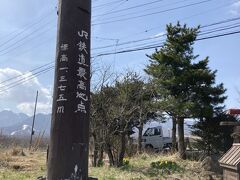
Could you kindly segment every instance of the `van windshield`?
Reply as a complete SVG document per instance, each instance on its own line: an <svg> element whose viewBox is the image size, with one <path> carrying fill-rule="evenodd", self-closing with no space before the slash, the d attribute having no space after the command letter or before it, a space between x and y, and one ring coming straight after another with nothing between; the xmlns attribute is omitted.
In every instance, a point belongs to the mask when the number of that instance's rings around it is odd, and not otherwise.
<svg viewBox="0 0 240 180"><path fill-rule="evenodd" d="M157 128L148 128L145 132L143 136L150 136L161 135L161 130Z"/></svg>
<svg viewBox="0 0 240 180"><path fill-rule="evenodd" d="M153 136L154 134L154 129L152 128L150 128L146 130L144 134L144 136Z"/></svg>

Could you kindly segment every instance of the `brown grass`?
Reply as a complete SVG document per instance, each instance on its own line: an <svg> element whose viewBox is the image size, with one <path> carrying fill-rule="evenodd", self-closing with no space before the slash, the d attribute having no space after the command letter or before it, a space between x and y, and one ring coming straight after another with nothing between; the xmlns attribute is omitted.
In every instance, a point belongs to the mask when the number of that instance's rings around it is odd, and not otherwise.
<svg viewBox="0 0 240 180"><path fill-rule="evenodd" d="M91 177L96 177L100 180L138 180L142 179L151 180L165 179L170 180L172 179L177 180L206 180L210 178L210 175L214 179L221 179L221 177L217 177L215 174L208 172L202 171L200 162L196 161L183 160L179 159L176 155L156 154L149 154L145 153L143 154L137 154L129 159L129 165L121 168L109 167L107 163L102 167L90 167L89 172ZM46 173L46 152L42 151L30 151L27 149L16 148L10 149L0 150L0 179L9 180L31 180L35 179L40 176L44 176ZM159 160L164 161L174 161L181 167L181 171L171 172L162 172L152 168L150 164Z"/></svg>
<svg viewBox="0 0 240 180"><path fill-rule="evenodd" d="M46 164L46 153L42 151L35 152L33 153L29 151L26 149L16 148L12 148L14 149L4 150L0 150L0 179L19 180L32 179L36 179L36 177L43 175L45 175L46 167L45 162Z"/></svg>

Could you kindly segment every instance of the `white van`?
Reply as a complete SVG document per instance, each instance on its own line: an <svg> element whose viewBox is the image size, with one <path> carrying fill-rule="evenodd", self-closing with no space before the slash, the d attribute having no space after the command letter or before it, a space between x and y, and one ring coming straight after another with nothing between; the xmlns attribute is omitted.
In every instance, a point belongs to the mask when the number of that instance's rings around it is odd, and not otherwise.
<svg viewBox="0 0 240 180"><path fill-rule="evenodd" d="M142 145L144 148L157 150L161 150L165 148L171 148L172 142L171 138L169 137L163 137L163 135L162 126L158 126L156 127L152 127L147 129L143 135L142 140Z"/></svg>

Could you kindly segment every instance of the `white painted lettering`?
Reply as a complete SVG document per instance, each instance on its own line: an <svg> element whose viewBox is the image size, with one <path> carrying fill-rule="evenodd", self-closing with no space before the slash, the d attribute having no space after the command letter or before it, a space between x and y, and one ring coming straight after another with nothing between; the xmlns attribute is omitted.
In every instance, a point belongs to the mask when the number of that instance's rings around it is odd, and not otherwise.
<svg viewBox="0 0 240 180"><path fill-rule="evenodd" d="M80 80L78 80L77 89L86 90L86 86L84 81Z"/></svg>
<svg viewBox="0 0 240 180"><path fill-rule="evenodd" d="M63 114L64 112L64 106L58 106L57 109L57 114Z"/></svg>
<svg viewBox="0 0 240 180"><path fill-rule="evenodd" d="M62 85L58 86L58 89L61 91L65 91L67 86L65 86L61 84Z"/></svg>
<svg viewBox="0 0 240 180"><path fill-rule="evenodd" d="M78 31L78 36L81 37L85 37L85 39L88 39L88 32L87 32L83 30L81 31L82 32Z"/></svg>
<svg viewBox="0 0 240 180"><path fill-rule="evenodd" d="M86 69L85 69L81 67L79 67L77 71L78 71L77 77L78 76L81 78L85 78L83 79L87 80L86 75Z"/></svg>
<svg viewBox="0 0 240 180"><path fill-rule="evenodd" d="M88 98L86 94L85 93L77 92L76 93L76 98L81 99L84 101L88 101Z"/></svg>
<svg viewBox="0 0 240 180"><path fill-rule="evenodd" d="M59 96L57 100L57 102L68 101L66 100L68 99L64 98L64 94L59 94Z"/></svg>
<svg viewBox="0 0 240 180"><path fill-rule="evenodd" d="M60 76L59 82L67 82L66 76L62 75L64 76Z"/></svg>
<svg viewBox="0 0 240 180"><path fill-rule="evenodd" d="M60 48L62 52L63 51L67 51L69 49L69 45L67 44L61 44Z"/></svg>
<svg viewBox="0 0 240 180"><path fill-rule="evenodd" d="M78 49L82 52L83 51L87 54L88 54L87 47L85 42L80 41L77 45L78 45Z"/></svg>
<svg viewBox="0 0 240 180"><path fill-rule="evenodd" d="M76 109L75 113L80 112L82 112L86 114L87 112L86 113L86 108L83 102L81 100L81 103L77 105L77 111Z"/></svg>
<svg viewBox="0 0 240 180"><path fill-rule="evenodd" d="M60 62L68 62L68 58L66 54L62 54L60 58Z"/></svg>
<svg viewBox="0 0 240 180"><path fill-rule="evenodd" d="M86 63L85 55L81 53L78 58L78 64L81 65L88 66Z"/></svg>

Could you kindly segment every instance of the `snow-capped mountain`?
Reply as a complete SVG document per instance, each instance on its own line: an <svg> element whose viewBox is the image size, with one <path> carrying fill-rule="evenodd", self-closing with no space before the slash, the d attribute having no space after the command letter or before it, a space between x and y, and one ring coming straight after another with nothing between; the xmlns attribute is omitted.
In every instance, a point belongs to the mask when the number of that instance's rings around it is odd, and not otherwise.
<svg viewBox="0 0 240 180"><path fill-rule="evenodd" d="M15 113L11 111L5 110L0 112L0 128L8 127L14 125L18 123L20 123L26 119L30 117L25 114L21 113Z"/></svg>
<svg viewBox="0 0 240 180"><path fill-rule="evenodd" d="M22 129L14 131L9 135L14 136L19 136L28 135L26 134L30 135L32 130L32 127L28 125L24 125L23 124ZM36 131L35 127L34 129L34 133Z"/></svg>
<svg viewBox="0 0 240 180"><path fill-rule="evenodd" d="M28 117L22 121L10 126L2 128L3 129L3 133L7 135L17 136L21 136L30 135L31 133L33 117ZM50 134L51 116L52 115L46 114L36 114L34 128L35 134L45 131L45 135L47 136Z"/></svg>
<svg viewBox="0 0 240 180"><path fill-rule="evenodd" d="M33 117L30 117L22 113L14 113L10 111L4 111L0 112L0 129L2 129L4 134L15 136L29 136L31 133L32 123ZM51 115L49 114L37 114L35 119L35 123L34 127L35 135L41 132L45 131L45 136L49 136L50 134L51 119ZM172 124L171 120L168 121L164 123L160 123L156 121L151 121L151 122L144 125L144 127L143 134L147 128L150 127L159 126L159 125L163 127L163 133L165 137L171 136L171 132ZM191 131L188 125L191 125L195 123L193 122L195 121L186 119L185 122L185 135L190 135ZM132 130L136 131L135 132L132 136L137 139L138 133L137 135L138 130L136 128Z"/></svg>

